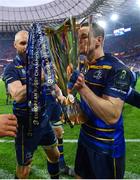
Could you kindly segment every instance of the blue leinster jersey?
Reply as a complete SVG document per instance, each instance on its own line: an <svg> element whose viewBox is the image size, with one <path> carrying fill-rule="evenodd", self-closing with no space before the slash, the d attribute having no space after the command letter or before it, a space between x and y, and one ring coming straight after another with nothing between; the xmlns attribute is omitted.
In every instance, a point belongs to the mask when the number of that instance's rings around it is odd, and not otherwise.
<svg viewBox="0 0 140 180"><path fill-rule="evenodd" d="M3 78L6 84L7 85L15 81L20 81L24 86L26 83L26 68L23 63L22 59L23 58L17 55L15 59L14 59L12 63L7 66L4 73L4 78ZM15 100L13 103L13 110L15 114L18 114L23 115L27 113L27 106L28 108L27 100L23 101L25 102L17 103ZM46 92L44 90L44 86L42 86L42 92L40 97L41 107L41 108L45 108L45 100Z"/></svg>
<svg viewBox="0 0 140 180"><path fill-rule="evenodd" d="M108 54L104 54L106 55L97 60L95 64L89 66L88 69L87 73L85 74L85 78L86 84L97 96L102 97L102 95L105 95L117 98L119 98L124 101L126 100L127 94L128 93L131 81L131 75L129 69L120 61L116 58ZM119 157L123 155L124 155L125 151L124 132L122 114L120 117L117 123L112 125L110 125L106 124L103 120L96 116L92 110L90 108L85 102L85 101L81 99L81 106L83 110L86 114L89 120L84 124L81 127L80 136L79 141L83 142L86 145L90 147L95 149L97 151L111 155L113 157Z"/></svg>

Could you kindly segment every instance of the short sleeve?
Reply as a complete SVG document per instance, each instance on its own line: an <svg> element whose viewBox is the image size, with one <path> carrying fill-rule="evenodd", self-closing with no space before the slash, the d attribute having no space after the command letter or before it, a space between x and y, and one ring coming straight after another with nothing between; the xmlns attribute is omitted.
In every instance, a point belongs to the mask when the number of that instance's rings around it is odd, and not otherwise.
<svg viewBox="0 0 140 180"><path fill-rule="evenodd" d="M5 82L7 86L8 84L18 80L20 80L18 74L18 73L14 65L13 64L9 64L6 68L4 72L3 79Z"/></svg>
<svg viewBox="0 0 140 180"><path fill-rule="evenodd" d="M131 83L131 76L130 71L124 68L119 69L113 70L109 73L107 80L107 83L105 88L103 94L107 94L106 95L122 99L124 101L126 99Z"/></svg>

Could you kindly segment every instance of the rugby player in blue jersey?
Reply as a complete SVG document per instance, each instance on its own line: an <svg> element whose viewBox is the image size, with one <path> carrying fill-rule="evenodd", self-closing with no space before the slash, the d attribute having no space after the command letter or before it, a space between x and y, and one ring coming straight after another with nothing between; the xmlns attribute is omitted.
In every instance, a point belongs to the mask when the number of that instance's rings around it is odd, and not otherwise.
<svg viewBox="0 0 140 180"><path fill-rule="evenodd" d="M17 136L15 140L16 155L17 159L16 178L25 179L29 177L31 163L34 151L37 149L38 145L42 145L43 148L47 155L47 159L51 166L49 169L49 171L51 178L59 178L59 152L57 147L56 138L53 131L49 121L46 109L46 103L45 98L46 96L45 85L42 85L41 104L41 117L40 122L38 126L33 125L32 130L32 136L28 136L27 130L28 128L29 115L27 109L26 85L26 48L28 40L28 31L19 31L15 36L15 40L14 45L17 51L17 55L16 56L11 64L6 67L4 74L4 79L7 85L10 94L14 100L13 107L13 111L16 116L18 120L18 129Z"/></svg>
<svg viewBox="0 0 140 180"><path fill-rule="evenodd" d="M125 165L125 147L124 132L122 112L123 106L129 90L131 83L131 79L130 70L120 61L116 58L108 54L105 54L103 49L104 41L104 29L94 22L91 27L87 25L83 25L78 31L79 47L80 54L86 55L88 66L87 71L84 75L80 73L74 86L80 94L81 98L81 106L83 110L87 117L87 119L81 126L75 163L75 170L77 178L92 179L121 179L124 177Z"/></svg>

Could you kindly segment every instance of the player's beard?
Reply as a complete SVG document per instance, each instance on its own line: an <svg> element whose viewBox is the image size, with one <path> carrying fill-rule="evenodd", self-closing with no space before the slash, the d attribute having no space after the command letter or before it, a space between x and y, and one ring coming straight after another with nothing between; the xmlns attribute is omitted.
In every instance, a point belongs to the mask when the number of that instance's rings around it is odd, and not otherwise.
<svg viewBox="0 0 140 180"><path fill-rule="evenodd" d="M92 64L94 60L95 54L95 49L88 46L84 47L86 48L81 48L80 50L80 54L81 54L85 56L86 56L86 57L88 64Z"/></svg>
<svg viewBox="0 0 140 180"><path fill-rule="evenodd" d="M93 49L89 49L88 54L87 52L87 56L88 64L92 64L94 60L95 54L95 50Z"/></svg>
<svg viewBox="0 0 140 180"><path fill-rule="evenodd" d="M79 54L87 55L87 46L83 45L85 44L80 44L79 47Z"/></svg>
<svg viewBox="0 0 140 180"><path fill-rule="evenodd" d="M92 64L94 60L96 48L98 48L96 46L96 42L92 40L92 38L91 38L89 39L87 40L89 41L84 41L80 44L79 45L79 54L85 55L87 58L87 60L88 64Z"/></svg>
<svg viewBox="0 0 140 180"><path fill-rule="evenodd" d="M26 52L23 53L22 51L22 53L18 53L21 58L22 58L23 64L27 64L27 61Z"/></svg>

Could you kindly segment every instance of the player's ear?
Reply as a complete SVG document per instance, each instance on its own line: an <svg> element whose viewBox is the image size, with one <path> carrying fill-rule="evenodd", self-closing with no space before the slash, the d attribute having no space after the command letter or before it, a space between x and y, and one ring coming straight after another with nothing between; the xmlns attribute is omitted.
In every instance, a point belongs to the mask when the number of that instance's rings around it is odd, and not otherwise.
<svg viewBox="0 0 140 180"><path fill-rule="evenodd" d="M102 36L98 36L97 38L97 42L98 44L102 44L103 42L103 37Z"/></svg>
<svg viewBox="0 0 140 180"><path fill-rule="evenodd" d="M15 40L13 44L14 46L16 49L16 44Z"/></svg>
<svg viewBox="0 0 140 180"><path fill-rule="evenodd" d="M98 36L97 38L96 36L96 47L98 47L102 45L103 43L103 37L102 36Z"/></svg>

